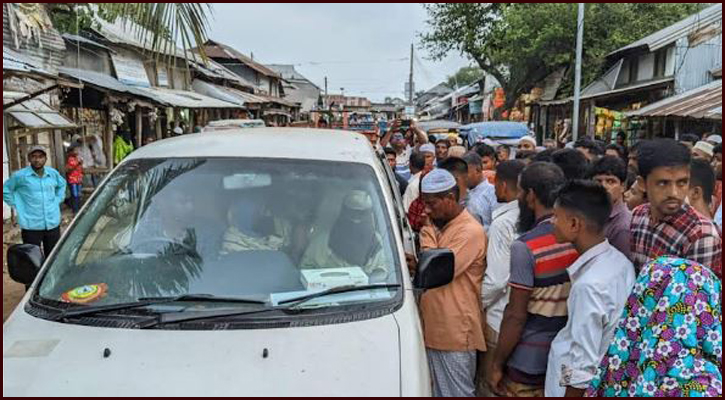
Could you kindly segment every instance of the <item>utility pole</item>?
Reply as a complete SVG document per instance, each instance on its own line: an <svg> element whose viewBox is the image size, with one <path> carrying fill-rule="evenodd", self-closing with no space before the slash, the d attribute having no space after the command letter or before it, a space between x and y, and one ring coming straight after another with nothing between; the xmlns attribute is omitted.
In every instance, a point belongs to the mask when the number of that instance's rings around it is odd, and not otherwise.
<svg viewBox="0 0 725 400"><path fill-rule="evenodd" d="M584 31L585 3L579 3L578 8L578 25L576 56L575 83L573 113L574 113L572 123L572 137L575 142L578 138L579 134L580 116L581 87L582 64Z"/></svg>
<svg viewBox="0 0 725 400"><path fill-rule="evenodd" d="M324 91L325 95L324 106L329 109L328 87L328 79L326 76L324 79Z"/></svg>
<svg viewBox="0 0 725 400"><path fill-rule="evenodd" d="M413 107L414 101L414 88L413 84L414 80L414 44L411 44L410 63L409 87L409 105Z"/></svg>

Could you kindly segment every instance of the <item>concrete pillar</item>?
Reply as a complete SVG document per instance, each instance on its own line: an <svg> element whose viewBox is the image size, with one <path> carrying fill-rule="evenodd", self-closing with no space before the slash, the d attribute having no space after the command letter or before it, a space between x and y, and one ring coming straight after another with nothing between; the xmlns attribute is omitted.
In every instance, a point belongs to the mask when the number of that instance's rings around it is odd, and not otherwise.
<svg viewBox="0 0 725 400"><path fill-rule="evenodd" d="M135 114L136 122L136 140L137 148L142 147L143 143L143 116L142 111L140 106L136 106Z"/></svg>

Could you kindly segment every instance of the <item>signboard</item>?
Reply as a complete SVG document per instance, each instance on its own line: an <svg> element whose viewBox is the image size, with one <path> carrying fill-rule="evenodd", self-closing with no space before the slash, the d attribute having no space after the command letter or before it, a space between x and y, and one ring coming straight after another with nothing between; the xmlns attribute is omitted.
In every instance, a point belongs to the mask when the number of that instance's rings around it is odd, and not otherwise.
<svg viewBox="0 0 725 400"><path fill-rule="evenodd" d="M133 86L150 87L150 82L143 62L140 58L128 53L124 54L119 52L111 55L118 80L123 83Z"/></svg>
<svg viewBox="0 0 725 400"><path fill-rule="evenodd" d="M404 113L406 117L410 117L411 118L415 116L416 108L413 106L406 106L405 109Z"/></svg>
<svg viewBox="0 0 725 400"><path fill-rule="evenodd" d="M169 82L168 73L165 67L161 66L157 66L157 68L158 86L166 88L170 87Z"/></svg>

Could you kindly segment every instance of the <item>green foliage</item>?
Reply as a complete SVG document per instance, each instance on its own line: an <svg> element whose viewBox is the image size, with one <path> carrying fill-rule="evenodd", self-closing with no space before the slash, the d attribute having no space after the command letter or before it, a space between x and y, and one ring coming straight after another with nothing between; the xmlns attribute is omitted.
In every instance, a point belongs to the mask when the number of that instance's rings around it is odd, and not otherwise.
<svg viewBox="0 0 725 400"><path fill-rule="evenodd" d="M458 88L462 87L467 86L478 81L484 77L484 71L480 67L474 66L468 67L463 67L453 75L448 77L446 85L452 88Z"/></svg>
<svg viewBox="0 0 725 400"><path fill-rule="evenodd" d="M506 108L511 108L520 95L527 93L547 76L563 67L570 70L565 82L572 81L575 57L577 22L577 3L433 3L424 5L428 13L429 32L421 34L423 46L434 59L441 59L452 52L458 52L467 56L477 63L484 71L494 76L502 85L507 94ZM583 80L585 85L599 75L606 66L606 56L613 51L670 25L704 8L704 3L596 3L586 5Z"/></svg>
<svg viewBox="0 0 725 400"><path fill-rule="evenodd" d="M164 52L169 52L171 47L177 44L181 45L185 51L201 45L206 42L209 23L208 18L212 11L210 3L68 3L51 5L50 15L55 27L62 33L77 33L86 29L93 28L95 18L99 17L106 21L111 22L122 20L138 33L142 35L141 40L149 43L155 51Z"/></svg>

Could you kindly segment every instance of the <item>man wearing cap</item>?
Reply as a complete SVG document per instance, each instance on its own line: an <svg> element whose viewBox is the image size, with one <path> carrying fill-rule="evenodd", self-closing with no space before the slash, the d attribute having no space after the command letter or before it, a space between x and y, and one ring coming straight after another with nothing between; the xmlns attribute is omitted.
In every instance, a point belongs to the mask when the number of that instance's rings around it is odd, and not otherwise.
<svg viewBox="0 0 725 400"><path fill-rule="evenodd" d="M693 158L697 159L701 159L711 163L714 155L714 145L708 142L704 141L698 141L692 149L692 154Z"/></svg>
<svg viewBox="0 0 725 400"><path fill-rule="evenodd" d="M518 144L518 150L521 152L534 152L536 151L537 143L535 138L530 136L525 136L520 139L520 140Z"/></svg>
<svg viewBox="0 0 725 400"><path fill-rule="evenodd" d="M4 185L3 194L3 199L6 204L15 210L18 216L18 223L21 229L23 243L35 245L42 248L47 257L60 239L60 226L61 220L60 205L65 200L66 188L66 182L57 170L45 166L47 159L47 152L43 146L32 146L28 154L29 166L14 173Z"/></svg>
<svg viewBox="0 0 725 400"><path fill-rule="evenodd" d="M461 205L456 179L447 171L437 168L424 178L421 185L422 196L429 222L421 231L420 242L422 250L450 249L455 255L455 273L453 281L449 285L425 292L421 298L420 306L425 341L436 397L473 397L475 393L475 381L477 362L477 353L486 351L483 331L482 312L480 303L481 287L485 265L486 235L482 227ZM418 266L411 265L413 271Z"/></svg>

